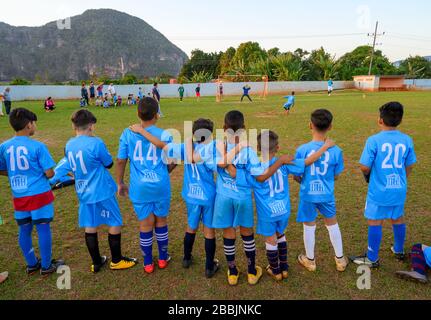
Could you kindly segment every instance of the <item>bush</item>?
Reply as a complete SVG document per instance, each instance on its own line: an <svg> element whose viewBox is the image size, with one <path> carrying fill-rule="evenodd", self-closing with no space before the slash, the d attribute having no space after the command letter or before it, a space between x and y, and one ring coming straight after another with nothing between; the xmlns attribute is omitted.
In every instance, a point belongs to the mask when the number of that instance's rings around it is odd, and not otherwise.
<svg viewBox="0 0 431 320"><path fill-rule="evenodd" d="M14 79L8 84L13 85L31 85L31 82L21 78L16 78Z"/></svg>

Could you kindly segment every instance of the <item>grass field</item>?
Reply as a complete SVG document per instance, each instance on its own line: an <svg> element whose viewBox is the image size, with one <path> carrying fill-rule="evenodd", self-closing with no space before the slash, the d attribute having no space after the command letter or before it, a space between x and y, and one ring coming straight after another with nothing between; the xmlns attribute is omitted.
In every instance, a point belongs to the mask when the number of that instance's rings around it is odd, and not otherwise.
<svg viewBox="0 0 431 320"><path fill-rule="evenodd" d="M10 193L6 178L0 178L0 211L4 224L0 226L0 269L9 270L11 278L0 287L0 299L226 299L230 300L243 299L431 299L431 287L400 281L394 277L394 271L409 267L393 259L389 250L392 240L392 228L385 224L381 256L382 268L372 272L372 290L358 290L356 268L352 264L343 275L335 271L332 249L326 229L320 220L317 231L316 248L318 271L312 275L297 264L295 258L303 250L302 226L295 222L299 187L291 181L292 214L287 232L289 247L290 279L277 285L266 274L256 287L248 286L244 273L237 288L228 287L225 274L226 266L222 248L222 235L218 231L217 256L222 263L222 271L211 281L204 277L204 258L203 235L197 236L194 252L195 263L190 270L182 270L182 242L186 221L185 207L180 195L183 172L180 166L172 175L172 206L169 220L170 234L170 252L174 260L166 271L157 270L153 275L145 275L141 266L122 272L103 271L95 276L89 272L90 259L85 246L83 231L77 228L77 201L73 187L56 193L56 217L53 223L54 257L64 257L72 272L72 290L57 290L55 275L45 280L38 276L29 277L25 276L25 264L17 243L17 228L13 218ZM282 153L293 153L297 147L309 140L308 119L314 108L323 107L330 109L336 118L331 136L344 151L346 170L337 182L336 192L339 220L344 238L346 255L363 253L366 248L367 229L363 213L367 187L357 165L366 138L378 131L377 123L378 107L391 100L398 100L406 106L405 120L400 128L414 138L418 161L411 178L406 213L408 226L407 245L417 242L431 243L431 193L429 183L431 176L431 160L429 146L431 123L431 92L376 93L364 95L355 91L336 92L331 98L319 93L299 95L293 114L287 118L282 115L283 98L271 95L267 100L240 104L237 97L230 97L220 104L215 103L214 98L204 98L199 103L190 99L180 104L176 99L164 100L161 107L166 116L157 124L164 128L175 128L183 132L183 121L202 117L211 118L219 129L223 126L224 113L235 108L245 113L247 128L272 129L280 135ZM69 118L73 111L78 109L78 101L58 101L56 112L48 114L42 110L43 102L15 102L13 107L28 107L39 114L38 131L35 138L47 144L55 160L60 160L66 142L73 134ZM97 135L104 139L113 155L117 152L119 136L124 128L137 121L135 109L130 107L105 110L91 107L98 119ZM123 250L126 255L142 258L139 246L138 224L128 199L120 199L125 226L123 232ZM267 263L263 238L258 237L258 264L265 268ZM0 142L13 135L8 125L7 118L0 118ZM237 260L240 270L246 270L246 263L241 241L237 241ZM100 236L101 252L109 255L106 232Z"/></svg>

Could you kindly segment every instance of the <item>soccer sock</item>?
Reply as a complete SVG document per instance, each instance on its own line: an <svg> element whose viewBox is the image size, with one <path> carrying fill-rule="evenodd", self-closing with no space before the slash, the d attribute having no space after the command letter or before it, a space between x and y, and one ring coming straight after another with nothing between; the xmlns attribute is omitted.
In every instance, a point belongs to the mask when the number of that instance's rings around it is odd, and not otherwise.
<svg viewBox="0 0 431 320"><path fill-rule="evenodd" d="M422 248L422 244L415 244L412 249L411 254L411 259L412 269L422 275L426 275L426 262Z"/></svg>
<svg viewBox="0 0 431 320"><path fill-rule="evenodd" d="M226 258L230 274L233 275L237 275L238 271L235 262L235 256L236 250L235 243L235 239L230 239L224 238L224 251Z"/></svg>
<svg viewBox="0 0 431 320"><path fill-rule="evenodd" d="M251 274L255 275L257 274L256 267L256 261L255 263L256 257L256 247L255 242L254 235L249 235L251 236L242 236L243 244L246 256L248 260L248 273Z"/></svg>
<svg viewBox="0 0 431 320"><path fill-rule="evenodd" d="M379 252L382 236L382 226L369 226L368 231L368 249L367 256L369 260L373 262L377 262L379 259Z"/></svg>
<svg viewBox="0 0 431 320"><path fill-rule="evenodd" d="M289 266L288 265L288 259L287 255L288 255L287 243L285 235L278 237L278 253L281 271L288 271Z"/></svg>
<svg viewBox="0 0 431 320"><path fill-rule="evenodd" d="M278 247L276 244L275 246L268 243L266 243L266 248L267 258L271 269L273 274L276 275L280 274L281 272L279 261L279 254Z"/></svg>
<svg viewBox="0 0 431 320"><path fill-rule="evenodd" d="M51 266L52 258L52 236L51 231L50 224L37 224L36 227L38 233L39 241L39 251L40 249L42 269L47 269Z"/></svg>
<svg viewBox="0 0 431 320"><path fill-rule="evenodd" d="M195 240L196 234L194 234L186 232L185 234L184 241L184 259L189 260L191 259L192 255L192 251Z"/></svg>
<svg viewBox="0 0 431 320"><path fill-rule="evenodd" d="M394 251L397 253L404 253L404 247L406 235L406 224L394 224L393 226L394 240Z"/></svg>
<svg viewBox="0 0 431 320"><path fill-rule="evenodd" d="M101 263L101 258L99 248L98 238L98 234L96 233L85 233L85 239L87 248L92 259L93 265L100 265Z"/></svg>
<svg viewBox="0 0 431 320"><path fill-rule="evenodd" d="M32 241L32 234L33 226L31 223L29 224L19 226L19 244L22 251L24 257L28 266L32 267L36 265L38 261L35 255L33 246Z"/></svg>
<svg viewBox="0 0 431 320"><path fill-rule="evenodd" d="M111 234L108 235L108 240L112 258L112 262L115 263L119 263L123 258L121 248L121 233L115 235Z"/></svg>
<svg viewBox="0 0 431 320"><path fill-rule="evenodd" d="M313 261L315 257L314 253L315 245L315 237L316 225L312 226L308 226L304 224L304 232L303 236L304 240L304 244L307 258Z"/></svg>
<svg viewBox="0 0 431 320"><path fill-rule="evenodd" d="M211 239L205 238L205 242L206 262L206 270L213 270L214 268L214 261L216 249L216 239Z"/></svg>
<svg viewBox="0 0 431 320"><path fill-rule="evenodd" d="M151 265L153 262L152 252L153 238L153 231L145 232L147 233L141 232L140 235L140 244L142 252L144 259L144 266Z"/></svg>
<svg viewBox="0 0 431 320"><path fill-rule="evenodd" d="M327 226L327 227L329 234L330 240L334 249L336 257L338 258L342 258L344 256L343 251L343 245L341 232L338 224L336 224L331 226Z"/></svg>
<svg viewBox="0 0 431 320"><path fill-rule="evenodd" d="M159 257L160 260L167 260L169 255L168 254L168 227L167 225L163 227L156 227L155 229L156 237L158 245Z"/></svg>

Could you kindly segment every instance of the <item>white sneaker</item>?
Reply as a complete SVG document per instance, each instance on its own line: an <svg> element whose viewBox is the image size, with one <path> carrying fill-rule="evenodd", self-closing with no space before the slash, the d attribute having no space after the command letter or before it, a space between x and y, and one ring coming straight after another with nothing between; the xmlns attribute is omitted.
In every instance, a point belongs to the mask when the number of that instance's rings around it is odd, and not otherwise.
<svg viewBox="0 0 431 320"><path fill-rule="evenodd" d="M315 272L316 270L316 265L315 260L311 260L306 257L305 255L301 254L298 257L298 262L305 268L309 271L311 272Z"/></svg>
<svg viewBox="0 0 431 320"><path fill-rule="evenodd" d="M343 256L344 257L340 258L335 257L336 269L340 272L344 272L346 269L348 264L348 260Z"/></svg>

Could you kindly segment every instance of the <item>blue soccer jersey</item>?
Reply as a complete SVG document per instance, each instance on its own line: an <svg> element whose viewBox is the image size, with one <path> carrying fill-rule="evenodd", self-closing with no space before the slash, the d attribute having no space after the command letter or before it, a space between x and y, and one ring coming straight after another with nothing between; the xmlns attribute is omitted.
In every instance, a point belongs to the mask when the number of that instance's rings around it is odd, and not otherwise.
<svg viewBox="0 0 431 320"><path fill-rule="evenodd" d="M66 145L65 152L69 165L75 177L75 187L79 201L84 204L92 204L106 200L113 197L117 191L116 184L107 168L113 164L112 157L103 141L99 137L79 136L69 140Z"/></svg>
<svg viewBox="0 0 431 320"><path fill-rule="evenodd" d="M249 179L246 178L249 176L261 176L265 171L256 153L252 148L248 147L249 148L243 148L235 158L233 163L236 167L237 171L236 179L231 177L227 170L222 168L217 169L218 174L216 187L217 193L233 199L240 200L251 198L252 191ZM227 149L228 152L234 148L235 144L228 144Z"/></svg>
<svg viewBox="0 0 431 320"><path fill-rule="evenodd" d="M170 143L168 146L168 156L171 158L177 159L185 161L184 166L184 175L182 193L182 197L188 204L192 204L206 206L212 206L215 197L216 187L214 176L215 166L215 161L211 162L214 153L216 149L214 141L208 144L194 144L194 151L202 155L202 158L208 160L201 163L187 163L185 155L185 145Z"/></svg>
<svg viewBox="0 0 431 320"><path fill-rule="evenodd" d="M295 96L290 95L290 96L283 97L286 99L287 99L287 100L286 104L293 105L295 102Z"/></svg>
<svg viewBox="0 0 431 320"><path fill-rule="evenodd" d="M133 132L129 129L125 129L120 138L118 155L118 159L130 160L130 189L129 194L130 198L133 203L148 203L162 201L169 199L171 194L170 179L167 164L166 157L163 150L159 149L142 136ZM152 126L145 129L151 134L160 140L168 144L172 142L172 137L169 132L154 126Z"/></svg>
<svg viewBox="0 0 431 320"><path fill-rule="evenodd" d="M0 171L7 171L12 192L14 198L19 198L37 195L45 193L51 190L49 181L45 174L46 171L55 167L55 163L50 154L46 146L42 143L25 136L18 136L6 141L0 145Z"/></svg>
<svg viewBox="0 0 431 320"><path fill-rule="evenodd" d="M431 269L431 247L429 247L424 250L424 254L426 261L426 262Z"/></svg>
<svg viewBox="0 0 431 320"><path fill-rule="evenodd" d="M301 200L313 203L325 203L335 201L334 189L335 181L335 177L341 174L344 169L344 164L342 151L339 147L335 146L324 153L320 159L306 168L302 178L300 189L300 196ZM324 142L316 142L312 141L299 147L296 153L296 159L306 159L323 147Z"/></svg>
<svg viewBox="0 0 431 320"><path fill-rule="evenodd" d="M291 209L290 202L289 183L288 178L290 174L300 175L304 173L305 167L305 160L301 159L296 159L293 165L284 165L271 177L262 184L253 178L251 178L253 187L257 211L257 216L259 221L274 222L281 220L290 215ZM276 162L278 158L273 158L270 162L262 163L263 168L268 168Z"/></svg>
<svg viewBox="0 0 431 320"><path fill-rule="evenodd" d="M363 151L360 161L361 164L371 169L371 173L367 199L379 206L395 206L404 204L406 199L407 191L407 181L406 168L416 163L416 158L413 141L409 136L396 130L390 131L383 131L369 138Z"/></svg>

